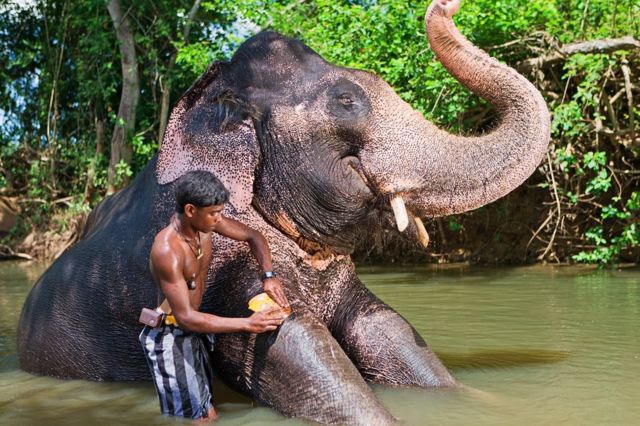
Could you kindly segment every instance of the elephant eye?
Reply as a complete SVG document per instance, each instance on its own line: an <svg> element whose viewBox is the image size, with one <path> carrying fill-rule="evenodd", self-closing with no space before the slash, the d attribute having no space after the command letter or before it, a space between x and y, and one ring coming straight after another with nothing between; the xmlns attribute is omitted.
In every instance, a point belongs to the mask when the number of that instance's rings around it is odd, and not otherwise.
<svg viewBox="0 0 640 426"><path fill-rule="evenodd" d="M328 89L328 102L327 106L330 113L335 117L346 120L356 120L366 116L370 109L370 104L365 92L361 87L345 78L341 78L333 86Z"/></svg>
<svg viewBox="0 0 640 426"><path fill-rule="evenodd" d="M350 94L346 93L344 93L339 96L339 101L343 106L347 107L351 107L354 103L354 102Z"/></svg>

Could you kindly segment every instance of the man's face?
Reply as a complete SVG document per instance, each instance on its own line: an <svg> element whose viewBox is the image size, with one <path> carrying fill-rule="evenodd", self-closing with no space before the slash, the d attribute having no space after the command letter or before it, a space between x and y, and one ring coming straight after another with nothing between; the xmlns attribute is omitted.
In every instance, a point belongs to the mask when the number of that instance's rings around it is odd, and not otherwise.
<svg viewBox="0 0 640 426"><path fill-rule="evenodd" d="M224 203L219 205L217 205L202 207L197 207L190 205L185 206L185 212L187 211L187 207L192 207L189 211L193 214L189 215L193 226L201 232L209 233L215 230L215 225L223 219L222 212L224 208Z"/></svg>

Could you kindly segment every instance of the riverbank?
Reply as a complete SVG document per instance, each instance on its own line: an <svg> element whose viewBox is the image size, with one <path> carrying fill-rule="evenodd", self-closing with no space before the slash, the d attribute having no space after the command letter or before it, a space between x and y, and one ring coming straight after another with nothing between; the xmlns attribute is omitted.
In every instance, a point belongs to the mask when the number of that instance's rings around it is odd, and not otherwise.
<svg viewBox="0 0 640 426"><path fill-rule="evenodd" d="M548 190L540 186L540 178L537 173L524 184L507 196L489 205L468 213L442 218L424 219L424 223L431 240L426 249L397 231L392 223L376 215L361 227L367 232L360 232L352 258L360 264L420 264L431 263L442 264L466 262L473 264L508 265L518 265L538 263L575 263L573 257L585 250L593 250L598 247L581 233L573 222L581 220L579 216L568 215L560 232L554 232L554 223L545 219L555 207ZM43 215L40 208L26 208L17 217L11 231L0 240L0 259L18 258L51 261L59 256L81 238L90 206L67 202L53 204L49 211L50 216ZM640 263L640 245L633 245L620 250L617 263ZM30 206L18 199L14 204Z"/></svg>
<svg viewBox="0 0 640 426"><path fill-rule="evenodd" d="M66 210L60 210L50 217L38 220L20 215L16 219L16 223L0 240L0 260L10 260L15 259L34 260L44 262L48 262L57 258L81 238L88 214L84 212L77 212Z"/></svg>

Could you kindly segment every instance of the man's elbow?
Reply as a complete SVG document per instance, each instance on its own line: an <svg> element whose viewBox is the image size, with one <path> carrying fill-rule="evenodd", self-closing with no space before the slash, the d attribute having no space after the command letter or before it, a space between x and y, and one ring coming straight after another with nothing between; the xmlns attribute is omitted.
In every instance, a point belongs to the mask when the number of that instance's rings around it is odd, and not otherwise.
<svg viewBox="0 0 640 426"><path fill-rule="evenodd" d="M178 325L182 330L189 332L197 332L198 325L197 316L191 313L179 314L174 314L175 318Z"/></svg>
<svg viewBox="0 0 640 426"><path fill-rule="evenodd" d="M267 245L267 241L265 237L259 231L251 229L247 242L252 246L254 247L263 246Z"/></svg>

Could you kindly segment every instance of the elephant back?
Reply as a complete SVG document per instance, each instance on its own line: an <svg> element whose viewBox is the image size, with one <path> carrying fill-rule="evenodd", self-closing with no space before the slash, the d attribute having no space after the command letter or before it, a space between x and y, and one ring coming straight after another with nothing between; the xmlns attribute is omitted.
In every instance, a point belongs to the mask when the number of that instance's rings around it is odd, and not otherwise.
<svg viewBox="0 0 640 426"><path fill-rule="evenodd" d="M78 378L98 380L123 380L148 379L148 369L136 338L142 326L136 321L142 307L150 307L157 303L158 293L148 266L149 253L155 235L167 222L173 210L172 186L159 186L155 176L155 157L129 186L104 200L91 214L83 238L53 263L34 286L23 307L18 330L18 354L21 367L29 372L65 378Z"/></svg>

